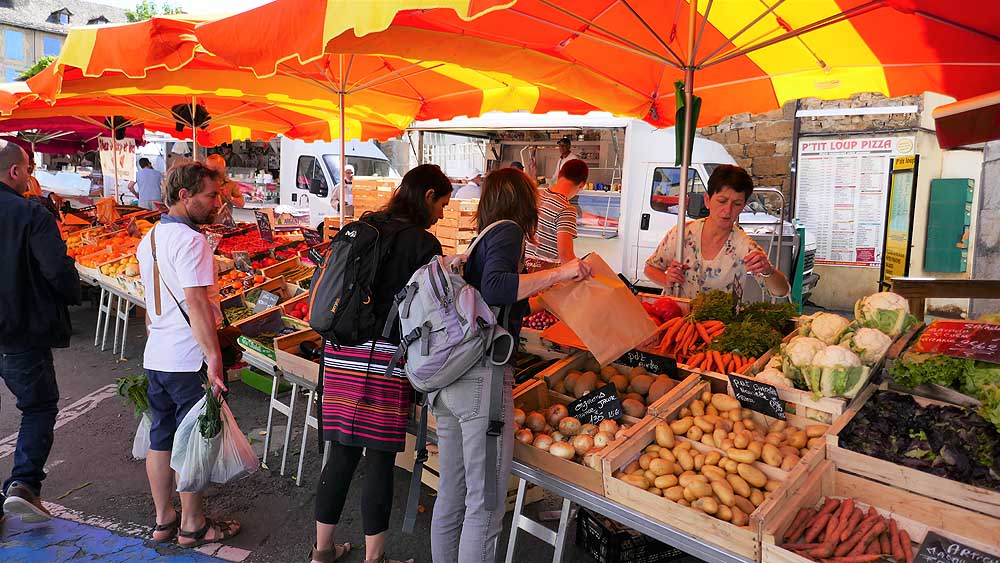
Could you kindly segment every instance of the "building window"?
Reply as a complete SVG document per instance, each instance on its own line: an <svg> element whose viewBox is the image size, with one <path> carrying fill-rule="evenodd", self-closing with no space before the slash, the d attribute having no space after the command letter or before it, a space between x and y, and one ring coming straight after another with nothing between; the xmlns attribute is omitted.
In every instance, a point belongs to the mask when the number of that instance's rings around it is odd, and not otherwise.
<svg viewBox="0 0 1000 563"><path fill-rule="evenodd" d="M87 25L101 25L109 23L109 20L103 15L96 18L92 18L88 20Z"/></svg>
<svg viewBox="0 0 1000 563"><path fill-rule="evenodd" d="M17 80L22 73L19 69L12 68L8 67L5 71L5 80L8 82L12 82Z"/></svg>
<svg viewBox="0 0 1000 563"><path fill-rule="evenodd" d="M62 44L62 40L60 38L52 37L43 37L43 52L44 56L58 56L60 52Z"/></svg>
<svg viewBox="0 0 1000 563"><path fill-rule="evenodd" d="M4 53L5 58L16 60L24 60L24 36L22 32L8 29L4 31L5 52Z"/></svg>
<svg viewBox="0 0 1000 563"><path fill-rule="evenodd" d="M49 17L48 21L62 25L69 25L71 13L68 9L64 8L63 9L52 12Z"/></svg>

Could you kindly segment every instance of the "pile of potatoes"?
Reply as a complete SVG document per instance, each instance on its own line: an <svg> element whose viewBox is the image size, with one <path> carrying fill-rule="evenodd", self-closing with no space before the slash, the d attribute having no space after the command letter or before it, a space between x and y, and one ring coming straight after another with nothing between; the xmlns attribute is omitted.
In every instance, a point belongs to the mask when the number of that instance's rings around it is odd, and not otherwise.
<svg viewBox="0 0 1000 563"><path fill-rule="evenodd" d="M826 426L816 425L801 429L789 426L783 421L775 421L768 428L752 419L752 411L742 408L738 400L726 394L714 394L707 391L680 412L680 417L672 422L659 422L655 428L655 442L646 447L642 456L613 475L625 482L682 505L696 509L739 526L748 525L750 515L781 482L771 479L753 463L760 462L786 471L791 469L810 448L821 447ZM703 454L693 443L698 442L714 449L702 448L708 452Z"/></svg>
<svg viewBox="0 0 1000 563"><path fill-rule="evenodd" d="M581 463L593 469L600 470L601 460L596 454L616 439L623 437L631 425L627 424L620 425L613 419L604 420L598 425L581 423L579 419L570 416L565 404L554 404L545 411L533 411L526 413L517 407L514 411L515 437L518 441L548 452L557 457Z"/></svg>
<svg viewBox="0 0 1000 563"><path fill-rule="evenodd" d="M650 374L642 367L630 368L627 372L623 372L613 366L605 366L598 371L571 371L554 385L552 390L578 399L591 392L610 383L615 385L625 414L639 419L645 416L647 407L675 387L678 383L663 374Z"/></svg>

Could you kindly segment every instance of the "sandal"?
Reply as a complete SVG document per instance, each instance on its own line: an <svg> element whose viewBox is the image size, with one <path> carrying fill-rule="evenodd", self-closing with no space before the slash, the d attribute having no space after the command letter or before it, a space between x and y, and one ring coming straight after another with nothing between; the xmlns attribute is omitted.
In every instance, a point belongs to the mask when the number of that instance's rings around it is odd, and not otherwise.
<svg viewBox="0 0 1000 563"><path fill-rule="evenodd" d="M180 512L174 509L175 517L172 522L165 524L159 524L154 522L152 538L154 541L161 542L168 542L174 539L178 533L181 519ZM156 533L168 532L167 537L157 538Z"/></svg>
<svg viewBox="0 0 1000 563"><path fill-rule="evenodd" d="M314 547L311 552L311 561L317 561L320 563L333 563L349 553L352 547L350 543L344 543L342 544L334 544L334 549L319 550Z"/></svg>
<svg viewBox="0 0 1000 563"><path fill-rule="evenodd" d="M195 548L206 544L222 542L237 535L241 529L238 521L221 521L217 522L206 516L204 525L200 530L194 531L188 531L178 528L178 545L185 548ZM207 532L213 529L217 530L219 536L211 539L206 539ZM195 540L190 543L182 543L179 538L185 538Z"/></svg>
<svg viewBox="0 0 1000 563"><path fill-rule="evenodd" d="M414 559L409 559L405 561L400 561L388 559L387 555L384 552L379 558L375 559L366 559L363 563L414 563Z"/></svg>

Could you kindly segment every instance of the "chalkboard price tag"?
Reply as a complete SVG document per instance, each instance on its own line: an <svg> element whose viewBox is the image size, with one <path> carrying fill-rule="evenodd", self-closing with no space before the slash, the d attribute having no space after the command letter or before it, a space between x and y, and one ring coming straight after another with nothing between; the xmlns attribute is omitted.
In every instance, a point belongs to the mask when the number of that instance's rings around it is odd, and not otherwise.
<svg viewBox="0 0 1000 563"><path fill-rule="evenodd" d="M254 313L258 313L275 306L279 300L279 296L273 293L266 291L261 291L254 308Z"/></svg>
<svg viewBox="0 0 1000 563"><path fill-rule="evenodd" d="M942 536L932 531L928 531L926 536L919 548L915 558L915 563L1000 563L1000 557L969 547L961 543Z"/></svg>
<svg viewBox="0 0 1000 563"><path fill-rule="evenodd" d="M679 376L677 363L674 359L637 350L631 350L621 357L615 363L631 367L643 367L648 373L665 375L677 380Z"/></svg>
<svg viewBox="0 0 1000 563"><path fill-rule="evenodd" d="M608 419L616 420L624 414L621 403L614 384L609 384L574 401L568 405L569 415L578 418L582 424L598 424L602 421Z"/></svg>
<svg viewBox="0 0 1000 563"><path fill-rule="evenodd" d="M305 243L310 247L316 246L322 243L323 239L321 235L317 231L310 229L302 229L302 233Z"/></svg>
<svg viewBox="0 0 1000 563"><path fill-rule="evenodd" d="M751 379L730 374L728 377L735 396L744 407L777 419L785 420L784 402L778 397L777 389L771 385Z"/></svg>
<svg viewBox="0 0 1000 563"><path fill-rule="evenodd" d="M266 243L274 243L274 233L272 223L269 214L263 211L254 211L258 229L261 237Z"/></svg>

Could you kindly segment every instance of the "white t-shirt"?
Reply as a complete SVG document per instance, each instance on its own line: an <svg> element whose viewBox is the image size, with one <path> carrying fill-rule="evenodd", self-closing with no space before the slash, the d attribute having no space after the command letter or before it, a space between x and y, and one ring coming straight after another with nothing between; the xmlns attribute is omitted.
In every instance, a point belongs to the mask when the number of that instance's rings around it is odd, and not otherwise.
<svg viewBox="0 0 1000 563"><path fill-rule="evenodd" d="M571 151L566 157L560 157L557 161L555 168L550 177L550 185L554 185L558 179L558 175L564 164L570 160L579 159L579 157L575 153Z"/></svg>
<svg viewBox="0 0 1000 563"><path fill-rule="evenodd" d="M208 287L217 326L221 324L222 316L219 307L216 266L211 248L203 235L183 223L160 223L143 238L137 249L141 277L146 293L147 312L151 320L144 356L144 368L167 372L192 372L200 370L206 358L194 337L190 324L183 316L170 291L187 313L184 288ZM160 281L160 315L156 314L154 292L153 261L150 238L154 231L156 236Z"/></svg>
<svg viewBox="0 0 1000 563"><path fill-rule="evenodd" d="M453 199L480 199L482 187L474 183L470 183L458 189L452 196Z"/></svg>

